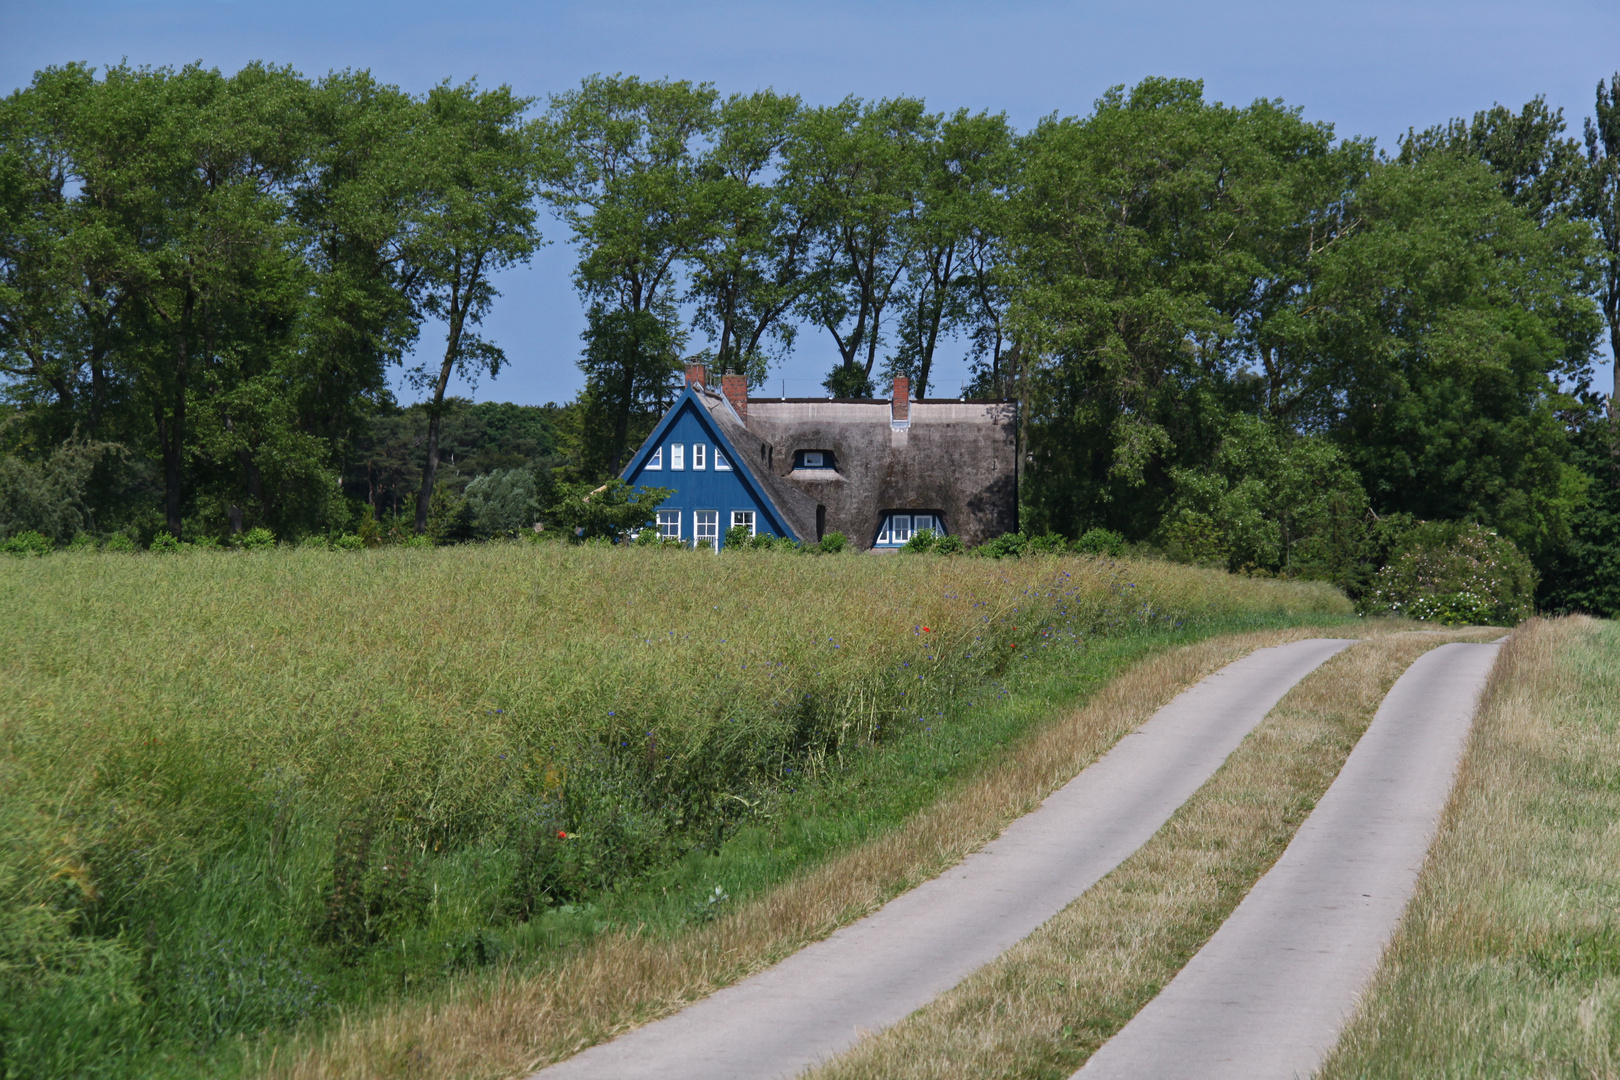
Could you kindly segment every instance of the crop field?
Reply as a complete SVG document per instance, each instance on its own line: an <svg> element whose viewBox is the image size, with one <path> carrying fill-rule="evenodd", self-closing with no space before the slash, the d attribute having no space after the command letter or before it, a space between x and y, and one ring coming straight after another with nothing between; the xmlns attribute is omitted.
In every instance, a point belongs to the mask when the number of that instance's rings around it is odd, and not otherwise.
<svg viewBox="0 0 1620 1080"><path fill-rule="evenodd" d="M1178 566L1067 558L805 557L773 552L701 553L509 544L417 550L51 556L0 563L0 1075L171 1075L234 1071L255 1039L318 1029L347 1009L428 992L496 964L520 964L567 941L598 903L697 853L715 852L849 764L972 727L1029 673L1099 657L1111 643L1346 618L1349 604L1327 587L1243 578Z"/></svg>

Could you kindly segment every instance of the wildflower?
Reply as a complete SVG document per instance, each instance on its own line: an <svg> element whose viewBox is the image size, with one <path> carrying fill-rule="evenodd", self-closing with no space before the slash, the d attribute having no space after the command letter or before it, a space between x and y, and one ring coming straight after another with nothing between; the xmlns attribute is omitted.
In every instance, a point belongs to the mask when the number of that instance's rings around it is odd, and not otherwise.
<svg viewBox="0 0 1620 1080"><path fill-rule="evenodd" d="M921 628L922 632L927 633L931 632L931 628L927 626L922 626Z"/></svg>
<svg viewBox="0 0 1620 1080"><path fill-rule="evenodd" d="M561 830L559 830L556 835L559 840L566 840L570 838L568 832Z"/></svg>

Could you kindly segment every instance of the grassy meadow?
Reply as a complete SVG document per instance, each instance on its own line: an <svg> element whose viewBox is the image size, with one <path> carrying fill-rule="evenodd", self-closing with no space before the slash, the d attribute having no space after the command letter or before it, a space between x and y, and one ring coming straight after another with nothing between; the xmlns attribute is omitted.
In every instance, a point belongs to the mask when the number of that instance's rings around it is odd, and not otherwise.
<svg viewBox="0 0 1620 1080"><path fill-rule="evenodd" d="M833 821L863 799L850 780L885 775L875 762L910 762L876 817L904 815L1033 719L999 720L1023 683L1047 670L1110 672L1145 648L1231 629L1343 619L1349 605L1333 590L1169 566L1073 559L860 558L491 545L459 548L148 555L64 554L0 565L0 1076L178 1075L240 1070L256 1040L319 1030L353 1009L410 999L543 957L636 912L701 926L731 901L726 889L669 899L671 874L759 840L786 818ZM837 848L838 827L796 848L813 858ZM613 898L647 894L643 910Z"/></svg>

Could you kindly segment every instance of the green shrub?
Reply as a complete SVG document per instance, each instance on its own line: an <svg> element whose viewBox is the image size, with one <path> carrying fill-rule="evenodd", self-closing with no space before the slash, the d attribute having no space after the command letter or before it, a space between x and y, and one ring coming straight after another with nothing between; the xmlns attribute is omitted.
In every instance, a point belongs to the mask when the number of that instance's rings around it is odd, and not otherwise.
<svg viewBox="0 0 1620 1080"><path fill-rule="evenodd" d="M1371 613L1386 613L1450 625L1514 625L1530 616L1537 577L1527 557L1508 539L1472 523L1441 522L1420 524L1404 536L1401 547L1377 575L1363 606Z"/></svg>
<svg viewBox="0 0 1620 1080"><path fill-rule="evenodd" d="M1067 539L1060 534L1050 532L1040 536L1030 537L1026 543L1025 554L1063 554L1069 552L1069 545Z"/></svg>
<svg viewBox="0 0 1620 1080"><path fill-rule="evenodd" d="M85 532L77 532L65 549L72 552L91 552L96 550L97 544L94 536Z"/></svg>
<svg viewBox="0 0 1620 1080"><path fill-rule="evenodd" d="M966 546L959 536L950 533L940 538L934 549L935 554L949 555L960 554L967 550Z"/></svg>
<svg viewBox="0 0 1620 1080"><path fill-rule="evenodd" d="M331 543L332 549L347 551L362 550L367 546L362 536L352 533L348 533L335 538Z"/></svg>
<svg viewBox="0 0 1620 1080"><path fill-rule="evenodd" d="M251 551L260 551L273 548L276 542L273 534L269 529L262 527L256 527L241 535L238 541L238 545L242 550Z"/></svg>
<svg viewBox="0 0 1620 1080"><path fill-rule="evenodd" d="M181 552L188 546L167 531L159 531L152 539L148 546L148 551L154 554L169 554Z"/></svg>
<svg viewBox="0 0 1620 1080"><path fill-rule="evenodd" d="M927 553L933 551L938 544L939 536L933 529L922 529L915 531L901 548L901 552L918 553Z"/></svg>
<svg viewBox="0 0 1620 1080"><path fill-rule="evenodd" d="M332 545L327 537L318 533L312 533L302 538L297 545L302 548L316 550L326 550Z"/></svg>
<svg viewBox="0 0 1620 1080"><path fill-rule="evenodd" d="M1124 554L1125 540L1120 534L1104 528L1091 528L1081 535L1074 544L1074 550L1079 553L1118 558Z"/></svg>
<svg viewBox="0 0 1620 1080"><path fill-rule="evenodd" d="M753 538L747 526L737 525L728 529L723 535L722 547L739 550L749 547Z"/></svg>
<svg viewBox="0 0 1620 1080"><path fill-rule="evenodd" d="M827 534L823 537L818 546L819 552L827 554L834 554L844 551L848 543L847 537L843 533L835 531Z"/></svg>
<svg viewBox="0 0 1620 1080"><path fill-rule="evenodd" d="M512 536L531 528L539 515L539 504L533 473L524 467L495 471L475 479L467 485L464 495L476 529L483 536Z"/></svg>
<svg viewBox="0 0 1620 1080"><path fill-rule="evenodd" d="M50 539L38 532L30 530L12 536L0 543L0 550L11 555L21 557L37 557L49 554L55 549Z"/></svg>
<svg viewBox="0 0 1620 1080"><path fill-rule="evenodd" d="M767 533L755 533L750 542L750 546L756 550L802 550L801 545L785 537L777 537Z"/></svg>
<svg viewBox="0 0 1620 1080"><path fill-rule="evenodd" d="M972 549L971 554L981 557L999 558L1023 556L1028 548L1028 542L1021 532L1013 532L997 537Z"/></svg>
<svg viewBox="0 0 1620 1080"><path fill-rule="evenodd" d="M102 546L102 550L117 553L133 553L139 550L133 538L126 533L119 532L108 537Z"/></svg>

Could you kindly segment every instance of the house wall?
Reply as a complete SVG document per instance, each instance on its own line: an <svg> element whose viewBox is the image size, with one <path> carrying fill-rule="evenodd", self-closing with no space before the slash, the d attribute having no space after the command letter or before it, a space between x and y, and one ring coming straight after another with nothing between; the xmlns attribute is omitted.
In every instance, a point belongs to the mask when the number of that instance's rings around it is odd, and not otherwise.
<svg viewBox="0 0 1620 1080"><path fill-rule="evenodd" d="M718 443L694 413L695 406L688 402L678 407L679 411L656 445L662 447L662 469L647 469L644 465L625 477L634 486L673 488L675 492L659 506L663 510L680 510L682 517L682 539L690 543L695 536L694 513L701 510L719 511L718 529L723 541L733 510L751 510L755 512L756 531L776 536L785 534L766 507L752 495L739 476L735 463L730 471L716 470L714 456ZM685 449L684 471L671 469L671 444L681 443ZM706 446L705 469L693 470L692 445L700 443Z"/></svg>
<svg viewBox="0 0 1620 1080"><path fill-rule="evenodd" d="M825 530L844 532L858 548L872 547L884 513L909 510L941 513L946 529L971 546L1016 529L1016 413L1007 403L911 402L909 427L893 427L889 402L748 400L747 430L775 450L750 463L756 468L767 467L825 507ZM823 477L792 468L797 450L829 450L834 454L837 474ZM758 452L758 443L744 452Z"/></svg>

